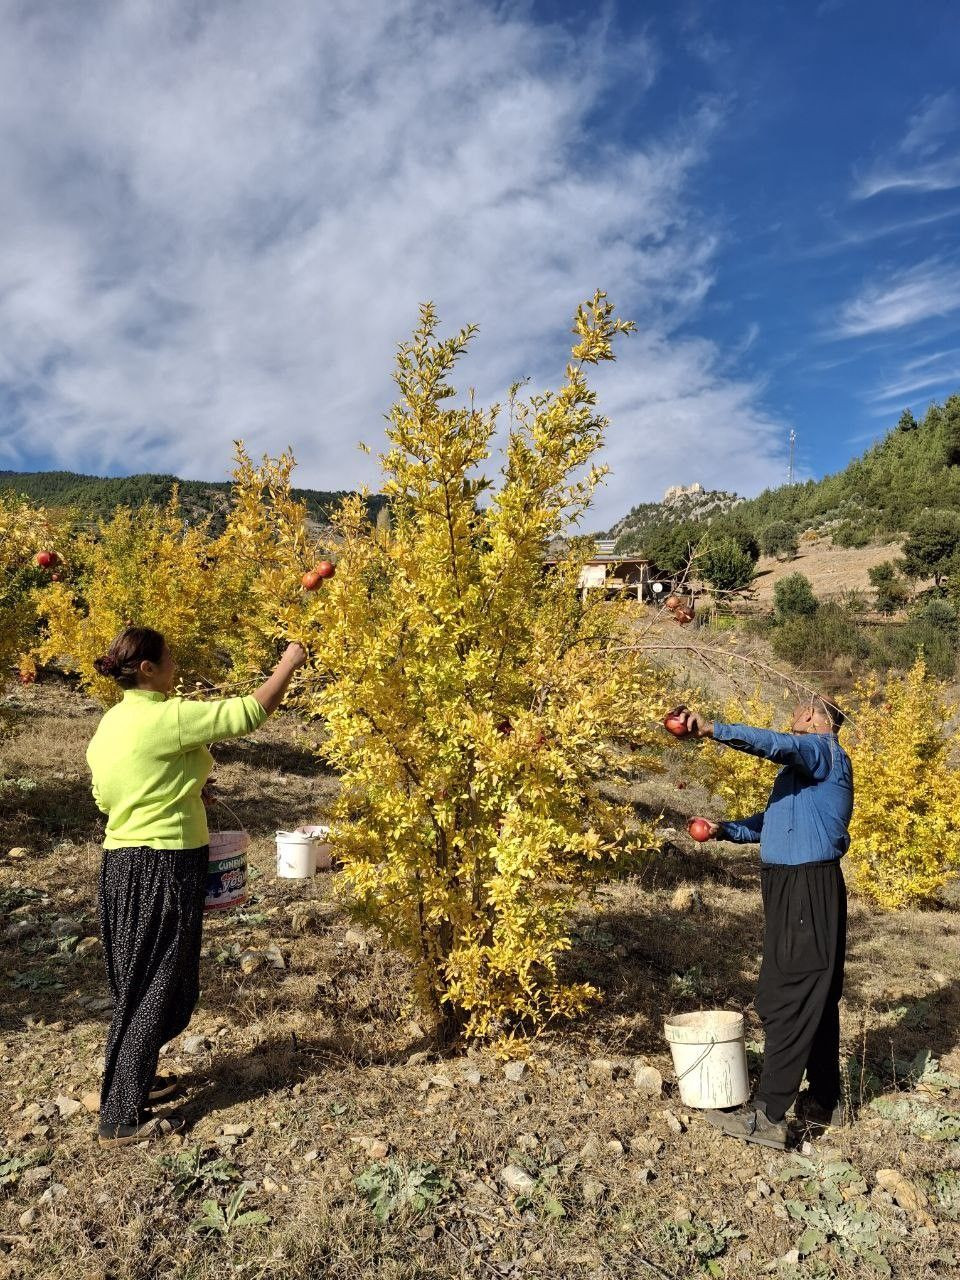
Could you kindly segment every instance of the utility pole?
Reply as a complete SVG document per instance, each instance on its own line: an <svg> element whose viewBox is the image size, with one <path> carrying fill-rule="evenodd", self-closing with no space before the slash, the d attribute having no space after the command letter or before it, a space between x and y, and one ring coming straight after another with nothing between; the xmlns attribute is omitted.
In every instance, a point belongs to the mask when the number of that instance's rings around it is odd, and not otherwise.
<svg viewBox="0 0 960 1280"><path fill-rule="evenodd" d="M795 449L796 435L795 430L791 428L789 436L789 450L788 485L792 486L794 484L795 466Z"/></svg>

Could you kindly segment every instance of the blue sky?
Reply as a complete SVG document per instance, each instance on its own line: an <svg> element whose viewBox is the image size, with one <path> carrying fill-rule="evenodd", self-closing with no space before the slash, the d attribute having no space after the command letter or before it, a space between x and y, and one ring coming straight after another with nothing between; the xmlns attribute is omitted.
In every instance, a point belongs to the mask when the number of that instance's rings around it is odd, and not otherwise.
<svg viewBox="0 0 960 1280"><path fill-rule="evenodd" d="M535 389L556 384L562 372L569 319L579 299L602 286L640 329L598 379L602 407L613 420L605 456L613 471L596 511L599 526L672 484L697 481L750 494L785 477L787 432L796 429L801 473L819 475L842 466L911 406L916 414L960 386L960 29L955 5L825 0L821 3L485 3L454 0L132 0L78 4L11 0L0 15L0 468L60 467L114 474L153 470L211 479L226 475L235 436L257 451L295 447L301 483L332 488L377 480L356 442L378 443L392 394L391 355L429 297L448 326L481 325L462 380L490 400L525 375Z"/></svg>

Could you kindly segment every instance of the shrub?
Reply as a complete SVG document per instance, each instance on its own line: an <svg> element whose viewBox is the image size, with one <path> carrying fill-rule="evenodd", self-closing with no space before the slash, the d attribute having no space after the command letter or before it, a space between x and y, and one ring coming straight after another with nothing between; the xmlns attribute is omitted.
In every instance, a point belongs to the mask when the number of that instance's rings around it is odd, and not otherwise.
<svg viewBox="0 0 960 1280"><path fill-rule="evenodd" d="M754 577L756 561L733 537L724 535L716 539L711 538L706 548L697 559L697 571L716 593L730 593L740 591L751 583Z"/></svg>
<svg viewBox="0 0 960 1280"><path fill-rule="evenodd" d="M433 308L423 307L419 328L398 354L399 402L390 413L383 488L391 500L393 527L387 537L370 528L359 498L347 501L335 518L340 544L337 576L305 603L282 613L282 624L309 646L308 709L326 721L325 756L343 777L333 821L344 889L361 918L379 926L386 941L410 957L418 993L443 1034L511 1035L577 1013L596 994L587 984L564 984L557 963L568 946L569 913L595 870L652 842L646 831L626 836L626 812L601 795L594 781L634 744L652 744L656 718L670 702L665 681L635 651L635 605L580 602L576 581L590 546L577 546L545 576L542 550L583 516L602 471L592 466L606 427L582 368L612 358L612 340L626 328L600 294L576 316L578 340L562 391L516 404L506 436L502 482L481 507L469 479L488 464L498 430L496 411L452 407L450 376L473 331L440 342Z"/></svg>
<svg viewBox="0 0 960 1280"><path fill-rule="evenodd" d="M952 600L942 596L932 595L927 595L918 601L911 613L911 619L922 621L932 626L940 628L948 632L955 632L958 624L958 611L957 606Z"/></svg>
<svg viewBox="0 0 960 1280"><path fill-rule="evenodd" d="M56 661L77 674L83 687L107 705L121 696L117 683L98 674L92 664L128 622L157 628L166 636L185 686L249 688L249 683L273 663L277 635L276 610L301 599L300 576L308 560L303 508L290 497L291 455L254 467L239 445L231 509L221 538L210 538L209 520L195 526L185 522L177 491L165 507L120 508L91 532L77 534L70 546L70 573L34 594L36 606L44 620L45 632L35 652L43 661Z"/></svg>
<svg viewBox="0 0 960 1280"><path fill-rule="evenodd" d="M874 677L858 687L855 711L855 731L848 746L854 769L856 796L849 855L858 888L882 908L895 908L933 899L960 867L960 775L948 762L956 746L956 732L948 736L943 725L956 711L946 704L944 687L930 678L922 658L902 677L888 680L882 694Z"/></svg>
<svg viewBox="0 0 960 1280"><path fill-rule="evenodd" d="M872 534L872 530L869 526L856 522L844 520L831 533L833 543L837 546L847 548L862 548L869 544Z"/></svg>
<svg viewBox="0 0 960 1280"><path fill-rule="evenodd" d="M866 659L870 652L869 642L846 611L835 603L827 602L820 605L815 614L795 616L787 619L774 634L772 642L775 654L794 665L815 673L824 673L836 669L843 658L849 660L848 665Z"/></svg>
<svg viewBox="0 0 960 1280"><path fill-rule="evenodd" d="M891 614L903 608L909 600L910 594L909 588L900 576L897 566L890 560L869 568L868 576L875 593L876 607L880 613Z"/></svg>
<svg viewBox="0 0 960 1280"><path fill-rule="evenodd" d="M960 514L950 510L926 512L913 522L903 546L903 559L904 571L909 578L916 579L933 578L937 586L949 572L950 563L960 552Z"/></svg>
<svg viewBox="0 0 960 1280"><path fill-rule="evenodd" d="M691 757L691 773L720 803L723 817L731 819L747 817L764 809L778 768L765 760L706 739ZM728 723L744 723L767 728L774 727L778 715L757 689L749 699L727 702L712 714Z"/></svg>
<svg viewBox="0 0 960 1280"><path fill-rule="evenodd" d="M813 592L811 582L804 574L797 572L780 579L774 586L774 609L777 620L783 622L791 618L812 615L817 611L818 602Z"/></svg>
<svg viewBox="0 0 960 1280"><path fill-rule="evenodd" d="M10 664L17 663L24 678L32 678L36 668L29 652L33 644L38 620L34 592L50 578L48 572L36 565L34 558L38 551L63 549L66 540L62 531L55 527L47 513L16 495L0 493L0 685L5 678Z"/></svg>
<svg viewBox="0 0 960 1280"><path fill-rule="evenodd" d="M761 533L760 540L761 549L765 555L775 557L781 560L789 560L795 558L798 552L798 536L796 527L784 521L775 521L764 528Z"/></svg>
<svg viewBox="0 0 960 1280"><path fill-rule="evenodd" d="M930 673L939 679L951 679L957 667L956 634L952 627L946 628L921 616L914 616L904 623L886 628L874 640L871 653L872 664L882 669L892 668L906 671L922 656Z"/></svg>

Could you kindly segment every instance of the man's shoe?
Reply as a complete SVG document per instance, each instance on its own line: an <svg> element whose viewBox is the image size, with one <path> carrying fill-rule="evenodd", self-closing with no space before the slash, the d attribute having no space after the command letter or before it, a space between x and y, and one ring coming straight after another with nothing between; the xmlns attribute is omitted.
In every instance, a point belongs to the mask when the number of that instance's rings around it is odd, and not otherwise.
<svg viewBox="0 0 960 1280"><path fill-rule="evenodd" d="M148 1103L153 1104L161 1102L171 1097L180 1090L180 1079L172 1073L167 1075L156 1075L148 1096Z"/></svg>
<svg viewBox="0 0 960 1280"><path fill-rule="evenodd" d="M785 1151L787 1143L787 1126L785 1120L771 1121L767 1117L764 1103L746 1105L730 1110L709 1110L705 1113L708 1122L718 1128L726 1135L745 1141Z"/></svg>
<svg viewBox="0 0 960 1280"><path fill-rule="evenodd" d="M838 1102L831 1108L825 1107L812 1096L809 1090L804 1090L797 1098L794 1108L795 1119L800 1127L825 1129L841 1127L846 1124L846 1116L843 1101Z"/></svg>
<svg viewBox="0 0 960 1280"><path fill-rule="evenodd" d="M100 1146L106 1148L119 1147L138 1143L180 1132L185 1127L185 1121L182 1116L174 1114L161 1118L145 1113L137 1123L116 1125L100 1124L98 1132L98 1141Z"/></svg>

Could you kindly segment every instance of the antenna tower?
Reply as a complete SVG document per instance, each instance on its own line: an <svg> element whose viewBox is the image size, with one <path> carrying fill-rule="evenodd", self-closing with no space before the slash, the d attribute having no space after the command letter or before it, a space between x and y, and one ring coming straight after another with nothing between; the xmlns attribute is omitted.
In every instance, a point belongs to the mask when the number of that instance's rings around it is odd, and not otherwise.
<svg viewBox="0 0 960 1280"><path fill-rule="evenodd" d="M796 435L795 430L791 428L789 436L789 448L788 485L793 485L795 481L795 451Z"/></svg>

